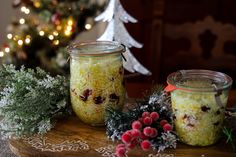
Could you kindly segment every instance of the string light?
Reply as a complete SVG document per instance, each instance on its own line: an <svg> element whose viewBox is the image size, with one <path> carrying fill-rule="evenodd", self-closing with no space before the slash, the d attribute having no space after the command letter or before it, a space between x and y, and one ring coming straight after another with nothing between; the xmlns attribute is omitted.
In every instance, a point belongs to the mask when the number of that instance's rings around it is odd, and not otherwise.
<svg viewBox="0 0 236 157"><path fill-rule="evenodd" d="M67 30L66 29L64 33L66 36L70 36L71 34L71 32Z"/></svg>
<svg viewBox="0 0 236 157"><path fill-rule="evenodd" d="M9 53L10 52L10 48L8 47L6 47L5 50L6 53Z"/></svg>
<svg viewBox="0 0 236 157"><path fill-rule="evenodd" d="M30 9L26 8L28 7L22 6L21 8L21 12L26 13L24 14L29 14L30 13Z"/></svg>
<svg viewBox="0 0 236 157"><path fill-rule="evenodd" d="M54 45L59 45L59 40L56 40L54 41L53 42Z"/></svg>
<svg viewBox="0 0 236 157"><path fill-rule="evenodd" d="M18 45L21 46L23 45L23 41L22 40L18 40Z"/></svg>
<svg viewBox="0 0 236 157"><path fill-rule="evenodd" d="M69 19L67 23L70 27L71 26L73 25L73 20L71 19Z"/></svg>
<svg viewBox="0 0 236 157"><path fill-rule="evenodd" d="M24 6L21 7L21 12L24 12L28 9Z"/></svg>
<svg viewBox="0 0 236 157"><path fill-rule="evenodd" d="M86 24L85 27L85 29L90 30L92 27L92 25L90 24Z"/></svg>
<svg viewBox="0 0 236 157"><path fill-rule="evenodd" d="M58 36L60 34L56 31L54 31L53 34L54 36Z"/></svg>
<svg viewBox="0 0 236 157"><path fill-rule="evenodd" d="M4 52L2 51L0 51L0 57L3 57L4 56Z"/></svg>
<svg viewBox="0 0 236 157"><path fill-rule="evenodd" d="M46 35L45 34L45 32L43 31L39 31L39 35L42 36Z"/></svg>
<svg viewBox="0 0 236 157"><path fill-rule="evenodd" d="M35 2L33 3L36 8L40 8L41 6L41 5L40 1L36 0L37 1L33 1Z"/></svg>
<svg viewBox="0 0 236 157"><path fill-rule="evenodd" d="M66 29L68 31L72 31L72 26L67 26Z"/></svg>
<svg viewBox="0 0 236 157"><path fill-rule="evenodd" d="M31 41L31 36L29 35L27 35L25 41L26 44L29 44Z"/></svg>
<svg viewBox="0 0 236 157"><path fill-rule="evenodd" d="M18 35L15 35L13 38L14 41L17 41L19 37Z"/></svg>
<svg viewBox="0 0 236 157"><path fill-rule="evenodd" d="M27 14L31 13L30 12L30 11L27 7L24 13Z"/></svg>
<svg viewBox="0 0 236 157"><path fill-rule="evenodd" d="M63 28L61 27L63 26L59 25L55 28L59 31Z"/></svg>
<svg viewBox="0 0 236 157"><path fill-rule="evenodd" d="M13 36L10 32L8 35L7 33L7 38L10 39L12 39Z"/></svg>
<svg viewBox="0 0 236 157"><path fill-rule="evenodd" d="M48 37L51 41L52 39L53 41L54 37L53 35L49 35Z"/></svg>
<svg viewBox="0 0 236 157"><path fill-rule="evenodd" d="M19 21L20 24L24 24L25 23L25 19L23 18L22 17Z"/></svg>

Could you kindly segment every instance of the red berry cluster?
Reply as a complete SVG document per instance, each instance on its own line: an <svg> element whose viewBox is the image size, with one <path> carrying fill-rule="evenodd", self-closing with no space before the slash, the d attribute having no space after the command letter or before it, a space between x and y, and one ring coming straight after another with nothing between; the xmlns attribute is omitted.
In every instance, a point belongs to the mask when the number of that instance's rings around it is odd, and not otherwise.
<svg viewBox="0 0 236 157"><path fill-rule="evenodd" d="M151 144L150 139L158 136L158 132L157 128L160 126L156 125L156 127L155 124L159 124L157 122L159 119L159 114L156 112L143 112L142 117L132 123L132 129L130 130L128 130L122 134L121 139L124 144L121 144L117 145L116 149L116 153L115 153L117 157L124 157L127 151L127 147L129 149L133 149L135 146L140 145L141 148L145 151L149 150L151 148ZM172 126L165 120L161 120L159 123L161 127L165 132L170 131L172 130ZM151 127L151 125L154 126L154 127Z"/></svg>

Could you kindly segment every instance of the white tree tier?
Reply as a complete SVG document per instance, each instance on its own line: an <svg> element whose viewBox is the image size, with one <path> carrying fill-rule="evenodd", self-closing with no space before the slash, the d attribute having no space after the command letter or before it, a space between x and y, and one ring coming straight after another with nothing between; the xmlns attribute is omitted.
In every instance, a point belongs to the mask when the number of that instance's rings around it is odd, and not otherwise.
<svg viewBox="0 0 236 157"><path fill-rule="evenodd" d="M138 72L145 75L151 75L151 72L142 65L141 64L134 56L130 51L129 48L134 47L138 48L142 48L143 46L142 44L138 42L130 35L125 27L124 23L129 23L127 22L135 23L138 21L137 20L126 12L120 2L120 0L110 0L108 6L104 12L94 19L98 21L108 22L108 25L105 31L98 40L118 41L119 42L127 47L127 51L123 54L127 61L123 61L125 69L131 72Z"/></svg>

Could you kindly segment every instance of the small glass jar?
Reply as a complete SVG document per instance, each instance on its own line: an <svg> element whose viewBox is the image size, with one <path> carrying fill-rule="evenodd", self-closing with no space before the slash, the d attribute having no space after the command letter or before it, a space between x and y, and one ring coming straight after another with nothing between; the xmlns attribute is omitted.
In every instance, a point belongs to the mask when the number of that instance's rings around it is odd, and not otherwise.
<svg viewBox="0 0 236 157"><path fill-rule="evenodd" d="M124 47L116 42L100 41L95 42L81 43L69 46L68 50L70 54L71 58L70 63L70 91L72 107L77 116L84 122L91 125L95 126L99 126L104 125L105 115L105 111L108 106L115 108L122 108L124 104L125 92L124 82L123 78L124 72L122 58L122 54L124 51Z"/></svg>
<svg viewBox="0 0 236 157"><path fill-rule="evenodd" d="M218 72L206 70L182 70L176 72L169 75L167 79L168 87L167 85L166 91L171 91L171 97L172 107L174 115L174 122L176 131L181 141L189 145L206 146L213 144L219 139L221 131L222 124L224 120L225 108L227 103L228 95L229 90L232 84L232 79L228 75Z"/></svg>

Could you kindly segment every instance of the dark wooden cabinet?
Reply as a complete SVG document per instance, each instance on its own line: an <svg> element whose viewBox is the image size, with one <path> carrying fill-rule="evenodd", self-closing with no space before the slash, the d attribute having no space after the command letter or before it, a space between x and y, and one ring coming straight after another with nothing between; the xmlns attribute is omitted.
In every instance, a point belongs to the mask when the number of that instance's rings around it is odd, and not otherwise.
<svg viewBox="0 0 236 157"><path fill-rule="evenodd" d="M236 79L236 14L234 13L236 9L236 0L128 0L122 0L122 3L128 12L140 21L136 24L126 24L129 31L136 39L144 44L143 49L132 49L132 51L141 63L151 70L153 74L151 77L141 77L131 80L142 82L144 81L149 82L151 81L161 83L165 82L167 75L172 72L182 69L207 69L225 72L235 79Z"/></svg>

